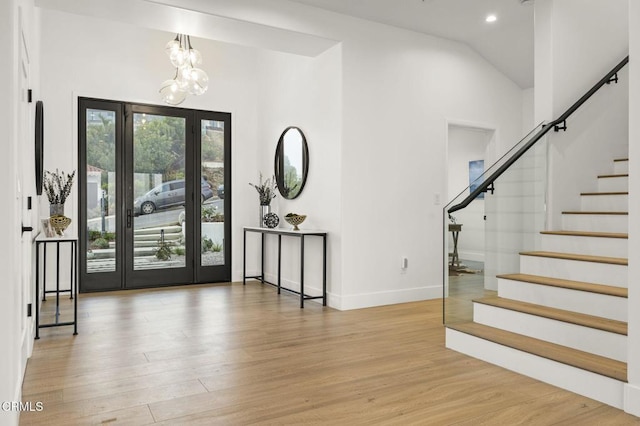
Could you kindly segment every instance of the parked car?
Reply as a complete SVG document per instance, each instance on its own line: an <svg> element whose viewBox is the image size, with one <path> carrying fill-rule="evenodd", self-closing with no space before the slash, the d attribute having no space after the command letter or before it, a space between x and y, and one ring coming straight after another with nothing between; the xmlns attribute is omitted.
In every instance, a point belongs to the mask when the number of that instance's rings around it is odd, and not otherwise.
<svg viewBox="0 0 640 426"><path fill-rule="evenodd" d="M217 190L217 194L219 199L224 199L224 185L222 184L218 186Z"/></svg>
<svg viewBox="0 0 640 426"><path fill-rule="evenodd" d="M150 214L159 209L180 205L184 205L185 201L185 179L180 179L162 183L134 200L134 215L146 214ZM214 194L210 184L203 178L201 180L201 202L213 197Z"/></svg>

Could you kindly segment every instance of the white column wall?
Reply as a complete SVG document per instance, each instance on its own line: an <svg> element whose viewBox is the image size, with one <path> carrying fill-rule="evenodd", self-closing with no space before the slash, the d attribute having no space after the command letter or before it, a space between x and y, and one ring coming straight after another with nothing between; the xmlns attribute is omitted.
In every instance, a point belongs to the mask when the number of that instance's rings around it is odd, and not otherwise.
<svg viewBox="0 0 640 426"><path fill-rule="evenodd" d="M558 117L626 56L628 51L628 5L626 0L599 0L586 2L578 0L541 0L536 2L536 21L535 122L549 121ZM567 122L569 128L566 132L550 133L549 174L551 184L549 188L549 227L559 228L561 211L578 209L579 204L579 193L596 189L596 175L612 172L612 159L626 156L628 139L627 93L628 87L627 69L623 69L619 84L606 86L581 107Z"/></svg>
<svg viewBox="0 0 640 426"><path fill-rule="evenodd" d="M628 283L629 296L628 303L630 307L637 307L640 303L640 282L635 278L640 276L640 223L636 218L640 217L640 173L638 172L640 163L640 147L638 143L640 139L640 123L637 119L640 114L640 66L637 61L640 56L640 4L635 0L629 0L629 44L630 50L629 81L629 135L630 139L629 148L629 194L629 229L628 252L629 259L628 276L632 277ZM628 324L628 384L626 388L625 403L625 411L640 417L640 309L629 309Z"/></svg>
<svg viewBox="0 0 640 426"><path fill-rule="evenodd" d="M331 307L336 305L335 297L341 295L341 169L340 164L341 132L341 70L342 48L338 45L314 58L303 57L284 53L264 52L259 63L260 74L258 131L261 144L258 149L258 167L251 182L257 182L259 170L265 178L273 175L275 150L279 139L284 129L290 126L299 127L305 135L309 150L309 169L306 184L301 194L295 200L286 200L278 194L272 202L272 211L279 215L281 228L292 228L284 220L284 215L291 212L308 215L305 221L300 227L306 229L320 229L328 232L328 302ZM322 244L318 237L308 237L305 244L305 291L317 295L321 294L322 284ZM289 288L298 289L300 278L299 239L283 237L282 252L282 283ZM277 274L277 238L267 236L267 255L265 261L265 273L268 280L275 283ZM257 195L254 190L253 217L253 226L258 226ZM253 247L257 246L257 235L254 235Z"/></svg>

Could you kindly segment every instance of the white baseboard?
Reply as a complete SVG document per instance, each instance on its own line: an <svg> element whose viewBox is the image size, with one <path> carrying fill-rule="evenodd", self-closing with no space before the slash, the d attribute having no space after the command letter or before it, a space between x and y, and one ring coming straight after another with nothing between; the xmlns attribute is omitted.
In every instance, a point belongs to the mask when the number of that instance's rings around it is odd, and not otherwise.
<svg viewBox="0 0 640 426"><path fill-rule="evenodd" d="M442 285L435 285L416 288L392 290L379 292L366 293L362 293L354 295L337 295L328 291L327 296L327 306L340 310L349 310L394 304L433 299L442 297ZM283 279L281 285L292 290L299 291L300 286L298 282ZM305 293L312 295L321 295L323 291L314 284L314 286L305 286ZM274 283L278 280L276 274L265 274L265 280ZM247 275L254 276L260 273L256 271L247 271ZM310 300L309 302L319 302L319 300ZM241 277L238 281L242 281Z"/></svg>
<svg viewBox="0 0 640 426"><path fill-rule="evenodd" d="M329 299L336 304L331 306L341 310L346 310L357 309L394 304L404 303L431 299L442 298L442 285L405 289L368 293L363 293L355 295L335 296Z"/></svg>
<svg viewBox="0 0 640 426"><path fill-rule="evenodd" d="M624 412L640 417L640 386L630 385L632 384L625 384L624 408Z"/></svg>

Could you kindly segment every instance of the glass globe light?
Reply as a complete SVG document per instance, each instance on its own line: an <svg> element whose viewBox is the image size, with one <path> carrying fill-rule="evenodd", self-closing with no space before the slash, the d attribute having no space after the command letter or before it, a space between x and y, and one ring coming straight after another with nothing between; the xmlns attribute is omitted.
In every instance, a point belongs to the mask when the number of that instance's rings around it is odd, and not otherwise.
<svg viewBox="0 0 640 426"><path fill-rule="evenodd" d="M192 72L191 74L193 68L187 65L178 69L176 79L178 83L180 88L187 91L191 83L192 77Z"/></svg>
<svg viewBox="0 0 640 426"><path fill-rule="evenodd" d="M207 91L208 87L208 76L204 70L197 68L191 69L190 78L188 89L189 93L195 95L202 95Z"/></svg>
<svg viewBox="0 0 640 426"><path fill-rule="evenodd" d="M173 40L169 41L166 45L165 49L165 53L169 56L171 56L171 54L179 49L180 49L180 45L178 36L176 34L176 38Z"/></svg>
<svg viewBox="0 0 640 426"><path fill-rule="evenodd" d="M170 53L169 58L173 66L177 68L186 65L189 58L189 52L180 47Z"/></svg>
<svg viewBox="0 0 640 426"><path fill-rule="evenodd" d="M186 91L180 88L178 83L175 79L171 79L163 82L161 85L159 92L162 97L164 102L170 105L179 105L186 99L187 93Z"/></svg>
<svg viewBox="0 0 640 426"><path fill-rule="evenodd" d="M202 56L200 52L196 49L189 49L188 56L189 54L189 61L192 67L200 64L202 63Z"/></svg>

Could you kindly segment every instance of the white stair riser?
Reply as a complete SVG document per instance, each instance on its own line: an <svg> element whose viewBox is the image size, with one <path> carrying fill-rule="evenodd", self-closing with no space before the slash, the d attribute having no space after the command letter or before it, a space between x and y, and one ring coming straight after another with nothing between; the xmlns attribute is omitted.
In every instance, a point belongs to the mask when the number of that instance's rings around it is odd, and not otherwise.
<svg viewBox="0 0 640 426"><path fill-rule="evenodd" d="M595 293L537 284L498 278L498 295L504 298L536 304L543 306L566 310L609 319L627 322L628 318L627 312L628 300L625 298Z"/></svg>
<svg viewBox="0 0 640 426"><path fill-rule="evenodd" d="M629 170L629 162L627 161L614 161L614 174L628 174Z"/></svg>
<svg viewBox="0 0 640 426"><path fill-rule="evenodd" d="M563 279L615 286L622 287L627 287L627 266L592 262L570 260L520 255L520 272L525 274L545 276Z"/></svg>
<svg viewBox="0 0 640 426"><path fill-rule="evenodd" d="M480 303L474 303L474 322L481 324L564 346L617 360L626 363L627 353L627 341L626 336L542 317Z"/></svg>
<svg viewBox="0 0 640 426"><path fill-rule="evenodd" d="M574 214L562 214L562 229L568 231L602 232L628 233L628 215L604 215Z"/></svg>
<svg viewBox="0 0 640 426"><path fill-rule="evenodd" d="M607 194L605 195L581 195L581 211L613 212L628 212L628 194L617 194L613 195Z"/></svg>
<svg viewBox="0 0 640 426"><path fill-rule="evenodd" d="M541 234L541 250L558 252L610 257L615 257L628 258L628 240L623 238L610 238L545 234Z"/></svg>
<svg viewBox="0 0 640 426"><path fill-rule="evenodd" d="M629 185L628 182L628 175L623 177L614 177L598 178L597 183L598 192L628 192Z"/></svg>
<svg viewBox="0 0 640 426"><path fill-rule="evenodd" d="M596 400L617 408L623 409L624 399L624 383L614 379L603 376L540 357L447 328L446 333L446 346L451 349L553 385Z"/></svg>

